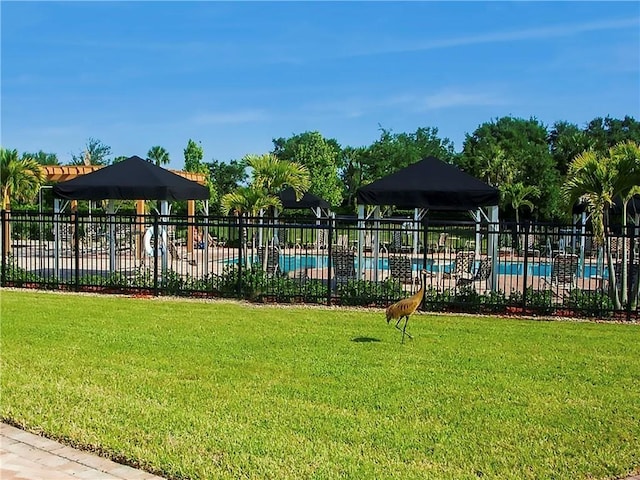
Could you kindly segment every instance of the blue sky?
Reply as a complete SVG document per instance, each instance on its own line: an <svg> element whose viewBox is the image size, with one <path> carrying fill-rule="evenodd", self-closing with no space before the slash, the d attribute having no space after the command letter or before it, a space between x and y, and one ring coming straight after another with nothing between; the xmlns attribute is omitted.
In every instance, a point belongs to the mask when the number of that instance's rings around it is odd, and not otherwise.
<svg viewBox="0 0 640 480"><path fill-rule="evenodd" d="M434 127L460 151L465 135L484 123L506 115L537 119L548 126L561 119L582 126L599 116L640 118L640 2L74 2L1 2L1 142L3 147L56 153L63 164L82 150L90 136L112 147L112 155L145 155L151 146L160 145L169 150L172 168L183 168L183 151L189 138L202 143L205 161L238 159L249 153L263 154L273 149L272 139L315 130L345 146L366 146L380 137L380 126L395 133L412 132L421 127Z"/></svg>

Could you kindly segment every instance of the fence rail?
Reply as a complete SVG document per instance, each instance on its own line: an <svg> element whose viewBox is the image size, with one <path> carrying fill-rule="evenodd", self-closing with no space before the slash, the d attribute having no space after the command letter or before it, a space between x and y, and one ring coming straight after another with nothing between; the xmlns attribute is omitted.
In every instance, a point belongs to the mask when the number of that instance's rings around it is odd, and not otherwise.
<svg viewBox="0 0 640 480"><path fill-rule="evenodd" d="M354 218L286 218L194 217L142 215L10 212L2 211L2 259L0 277L2 286L103 292L243 298L253 301L385 306L420 289L421 270L426 272L424 310L511 314L566 315L638 320L638 299L638 226L608 236L604 245L597 245L589 229L580 225L498 224L467 222L417 222L407 218L362 220Z"/></svg>

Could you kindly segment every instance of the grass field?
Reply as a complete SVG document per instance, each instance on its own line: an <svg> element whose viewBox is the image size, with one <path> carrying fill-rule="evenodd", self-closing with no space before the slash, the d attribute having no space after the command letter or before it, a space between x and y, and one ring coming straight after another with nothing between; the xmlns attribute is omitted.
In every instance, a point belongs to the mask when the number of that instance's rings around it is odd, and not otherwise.
<svg viewBox="0 0 640 480"><path fill-rule="evenodd" d="M63 441L175 479L394 479L591 479L618 478L640 470L640 325L423 315L412 316L408 329L416 337L401 345L399 332L386 324L382 311L259 306L238 303L108 297L2 290L1 295L1 418Z"/></svg>

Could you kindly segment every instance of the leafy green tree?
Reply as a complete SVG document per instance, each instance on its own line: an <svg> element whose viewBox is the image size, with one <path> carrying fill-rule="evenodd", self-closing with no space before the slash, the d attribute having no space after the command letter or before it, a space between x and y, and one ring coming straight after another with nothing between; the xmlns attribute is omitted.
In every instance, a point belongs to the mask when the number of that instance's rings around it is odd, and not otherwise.
<svg viewBox="0 0 640 480"><path fill-rule="evenodd" d="M274 147L273 154L279 159L303 165L308 169L311 180L309 191L324 199L332 205L338 205L342 203L343 188L339 177L339 173L342 149L335 139L325 139L319 132L315 131L295 135L287 139L281 138L273 139Z"/></svg>
<svg viewBox="0 0 640 480"><path fill-rule="evenodd" d="M213 207L222 214L221 198L226 194L232 192L247 181L248 176L246 172L246 162L242 160L233 160L228 163L214 160L207 165L209 169L209 175L213 188L212 197Z"/></svg>
<svg viewBox="0 0 640 480"><path fill-rule="evenodd" d="M55 153L47 153L41 150L36 153L30 153L26 152L22 154L21 159L32 159L41 165L49 165L54 166L61 165Z"/></svg>
<svg viewBox="0 0 640 480"><path fill-rule="evenodd" d="M203 148L190 138L184 151L184 170L188 172L204 174L206 178L206 185L209 190L209 196L215 195L215 190L212 184L209 174L209 167L204 163L202 161L204 155ZM200 201L196 202L199 206Z"/></svg>
<svg viewBox="0 0 640 480"><path fill-rule="evenodd" d="M70 163L72 165L109 165L110 161L108 157L111 155L111 147L94 138L89 138L85 148L80 154L72 154L72 159Z"/></svg>
<svg viewBox="0 0 640 480"><path fill-rule="evenodd" d="M201 173L208 173L208 168L202 162L204 154L203 149L200 145L191 139L189 139L186 147L184 150L184 170L188 172Z"/></svg>
<svg viewBox="0 0 640 480"><path fill-rule="evenodd" d="M438 137L438 128L425 127L417 129L415 133L405 133L395 134L381 127L380 139L373 143L361 158L363 184L367 184L395 172L428 156L433 156L448 163L453 163L456 158L452 141L447 138L442 139Z"/></svg>
<svg viewBox="0 0 640 480"><path fill-rule="evenodd" d="M595 147L595 141L584 131L580 130L577 125L562 121L555 123L549 134L548 141L551 153L557 169L562 177L566 176L568 166L575 157L581 153Z"/></svg>
<svg viewBox="0 0 640 480"><path fill-rule="evenodd" d="M148 150L147 156L150 160L154 162L156 166L168 165L170 162L170 158L169 154L167 150L160 146L153 146Z"/></svg>
<svg viewBox="0 0 640 480"><path fill-rule="evenodd" d="M23 201L30 201L37 195L40 185L44 182L45 178L44 173L37 161L31 158L19 158L18 153L16 149L10 150L0 147L0 186L2 194L2 209L9 209L11 200L18 202Z"/></svg>
<svg viewBox="0 0 640 480"><path fill-rule="evenodd" d="M128 157L124 155L120 155L115 157L112 162L113 164L121 162L130 157Z"/></svg>
<svg viewBox="0 0 640 480"><path fill-rule="evenodd" d="M351 212L355 211L356 207L356 195L357 191L363 184L363 175L362 158L366 155L367 151L366 147L347 147L343 149L342 167L340 174L344 190L343 194L344 202Z"/></svg>
<svg viewBox="0 0 640 480"><path fill-rule="evenodd" d="M543 219L555 219L567 216L561 205L561 197L560 193L561 179L547 144L548 133L546 128L535 119L527 120L509 117L503 117L495 121L482 124L470 135L466 135L462 154L457 164L468 173L479 178L487 178L487 161L496 157L496 151L509 162L509 168L513 170L513 176L507 180L511 183L521 182L539 188L540 198L537 211ZM503 167L503 161L498 161L498 166Z"/></svg>
<svg viewBox="0 0 640 480"><path fill-rule="evenodd" d="M613 118L608 116L604 118L598 117L588 123L584 132L590 139L595 150L602 155L607 155L609 148L626 141L630 141L640 144L640 123L630 116L625 116L622 120Z"/></svg>

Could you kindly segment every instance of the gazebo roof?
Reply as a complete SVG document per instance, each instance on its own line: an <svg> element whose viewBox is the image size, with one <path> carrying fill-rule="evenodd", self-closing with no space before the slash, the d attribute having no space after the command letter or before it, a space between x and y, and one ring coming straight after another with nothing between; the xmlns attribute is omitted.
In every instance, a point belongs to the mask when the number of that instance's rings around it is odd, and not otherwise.
<svg viewBox="0 0 640 480"><path fill-rule="evenodd" d="M307 191L299 201L296 198L294 189L290 187L283 190L279 195L280 201L282 202L283 208L288 209L324 208L330 208L330 204L325 200Z"/></svg>
<svg viewBox="0 0 640 480"><path fill-rule="evenodd" d="M391 205L401 208L423 208L453 211L472 210L482 206L493 206L498 205L499 193L497 189L449 164L434 157L428 157L357 190L357 203L368 205Z"/></svg>
<svg viewBox="0 0 640 480"><path fill-rule="evenodd" d="M207 200L210 195L208 188L156 165L137 156L133 156L124 160L67 181L54 185L53 192L55 197L71 200L95 200L118 199L143 200Z"/></svg>

